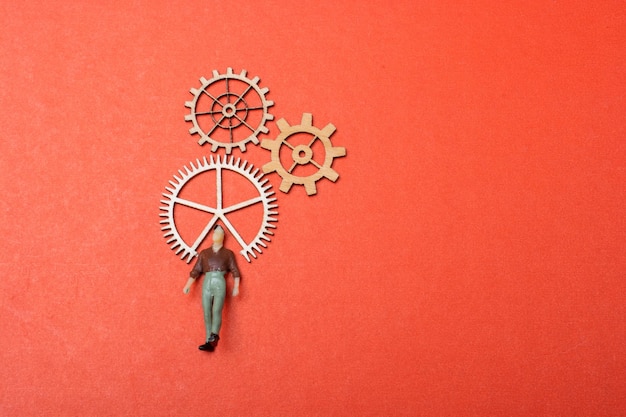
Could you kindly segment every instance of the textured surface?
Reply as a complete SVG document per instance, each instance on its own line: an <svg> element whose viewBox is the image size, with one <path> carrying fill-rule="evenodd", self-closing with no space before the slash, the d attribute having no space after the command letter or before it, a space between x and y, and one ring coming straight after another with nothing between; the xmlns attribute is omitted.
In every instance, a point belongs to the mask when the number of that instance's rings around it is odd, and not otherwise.
<svg viewBox="0 0 626 417"><path fill-rule="evenodd" d="M114 1L107 2L27 1L0 4L0 126L1 252L0 257L0 416L203 416L417 416L626 416L624 388L626 338L624 293L626 269L625 22L623 2L349 1ZM332 163L339 181L318 180L314 197L295 185L288 194L276 193L280 212L273 241L253 263L241 262L242 284L239 299L227 298L219 348L210 356L196 348L204 339L200 291L182 295L190 267L163 242L159 213L164 186L180 168L211 151L189 133L189 89L216 69L223 73L229 67L261 78L274 116L295 123L310 112L316 126L336 125L332 143L346 148L348 154ZM269 152L248 142L244 157L257 168L268 162ZM277 124L271 120L258 141L278 136ZM266 175L277 191L282 179L274 173ZM248 219L231 219L244 231ZM237 252L234 240L225 244Z"/></svg>

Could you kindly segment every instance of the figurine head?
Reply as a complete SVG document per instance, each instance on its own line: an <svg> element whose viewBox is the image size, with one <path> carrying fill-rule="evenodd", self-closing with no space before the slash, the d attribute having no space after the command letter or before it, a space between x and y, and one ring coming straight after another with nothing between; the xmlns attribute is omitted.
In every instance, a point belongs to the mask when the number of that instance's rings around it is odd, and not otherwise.
<svg viewBox="0 0 626 417"><path fill-rule="evenodd" d="M223 244L224 238L224 229L219 225L218 225L214 227L213 232L213 244L215 245L219 245Z"/></svg>

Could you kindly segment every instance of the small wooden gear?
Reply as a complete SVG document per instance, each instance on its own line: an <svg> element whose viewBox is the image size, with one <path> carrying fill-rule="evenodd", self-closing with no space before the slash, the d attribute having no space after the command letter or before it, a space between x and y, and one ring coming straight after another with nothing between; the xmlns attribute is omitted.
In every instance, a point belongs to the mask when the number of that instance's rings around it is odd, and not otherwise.
<svg viewBox="0 0 626 417"><path fill-rule="evenodd" d="M275 117L269 113L269 107L273 106L274 102L265 98L269 88L262 88L258 85L259 77L248 79L246 70L242 70L240 74L235 74L232 68L228 68L225 74L220 74L217 70L213 70L213 78L208 80L204 77L200 78L201 85L199 89L193 88L189 91L193 96L192 100L185 103L191 113L185 116L185 120L194 124L189 130L190 134L197 134L201 137L198 142L201 145L211 143L211 152L215 152L220 148L224 148L226 154L230 154L234 147L238 147L241 152L245 152L247 143L251 142L256 145L259 141L257 136L261 133L269 133L265 123Z"/></svg>

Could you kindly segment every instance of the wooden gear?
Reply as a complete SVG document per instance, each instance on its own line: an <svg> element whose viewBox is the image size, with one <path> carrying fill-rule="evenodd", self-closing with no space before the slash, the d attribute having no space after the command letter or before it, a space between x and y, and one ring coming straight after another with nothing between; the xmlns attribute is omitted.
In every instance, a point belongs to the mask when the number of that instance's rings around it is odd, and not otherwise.
<svg viewBox="0 0 626 417"><path fill-rule="evenodd" d="M316 182L324 177L334 182L338 179L339 175L331 166L334 158L345 156L346 152L345 147L333 147L330 138L337 128L329 122L322 130L312 125L312 115L304 112L300 124L292 126L284 119L280 119L276 123L281 132L275 140L262 140L261 147L271 151L271 161L262 167L264 173L276 172L282 179L280 190L286 194L293 184L303 185L309 196L317 193ZM313 138L309 143L295 146L288 142L289 137L298 133L312 134ZM292 174L293 170L299 165L311 164L319 169L311 175L301 177ZM312 146L318 139L322 142L325 151L324 162L320 164L314 160ZM292 150L291 156L293 160L293 164L288 169L283 166L280 159L280 149L284 145Z"/></svg>
<svg viewBox="0 0 626 417"><path fill-rule="evenodd" d="M187 258L187 264L198 254L197 249L210 232L219 219L243 249L239 253L250 263L250 256L257 257L255 252L262 253L261 247L267 248L265 241L270 242L269 235L273 235L269 228L277 228L274 224L277 220L274 216L278 214L276 200L272 187L268 180L263 178L264 174L245 161L238 159L224 157L215 159L211 156L209 161L205 158L196 161L195 166L192 161L189 168L185 166L184 170L179 170L179 176L174 175L174 180L169 181L172 187L166 187L167 193L162 193L166 200L161 200L160 216L165 218L159 222L164 225L161 230L165 232L163 236L167 239L167 244L172 244L171 248L178 254L182 252L181 259ZM174 211L176 203L181 205L212 214L212 217L193 243L189 244L182 239L177 229L174 219ZM214 169L216 176L216 206L210 206L179 197L180 192L187 182L198 175ZM236 172L248 180L256 189L258 196L226 207L223 206L222 189L223 185L222 174L224 170ZM228 219L229 213L258 204L262 204L263 210L263 220L254 239L247 244Z"/></svg>
<svg viewBox="0 0 626 417"><path fill-rule="evenodd" d="M201 137L198 142L201 146L207 143L211 143L211 152L215 152L220 148L224 148L229 155L234 147L238 147L241 152L245 152L247 143L251 142L256 145L260 142L256 136L260 133L269 133L265 125L266 121L275 119L273 115L268 112L269 107L273 106L274 102L264 98L270 89L258 87L259 76L252 79L246 78L247 70L242 70L240 74L234 74L232 68L228 68L225 74L220 74L217 70L213 70L213 78L208 80L204 77L200 78L201 85L199 89L192 88L190 92L194 97L184 105L190 109L190 114L185 116L185 120L192 123L193 127L189 129L190 134L197 134ZM204 104L201 99L209 99ZM209 123L200 123L200 119Z"/></svg>

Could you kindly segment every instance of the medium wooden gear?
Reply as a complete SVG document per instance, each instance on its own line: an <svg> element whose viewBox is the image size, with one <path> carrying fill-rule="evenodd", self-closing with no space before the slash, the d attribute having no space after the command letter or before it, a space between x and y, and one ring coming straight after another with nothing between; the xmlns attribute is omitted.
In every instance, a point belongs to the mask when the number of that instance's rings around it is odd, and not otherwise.
<svg viewBox="0 0 626 417"><path fill-rule="evenodd" d="M264 173L276 172L283 179L279 189L286 194L293 184L303 185L308 195L317 194L316 182L324 177L334 182L338 179L339 174L331 168L334 158L345 156L346 152L345 147L333 147L330 138L337 128L329 122L322 130L312 125L312 114L304 113L300 124L292 126L284 119L280 119L276 123L281 132L275 140L262 140L261 147L271 151L271 162L265 164L262 168ZM291 136L300 133L310 134L313 138L308 144L292 145L287 141ZM280 159L280 149L284 145L291 149L291 156L293 163L288 169L283 166ZM312 146L318 140L322 142L325 152L323 164L317 163L313 157L314 152ZM311 164L316 167L317 171L310 175L304 176L297 176L292 173L297 166Z"/></svg>

